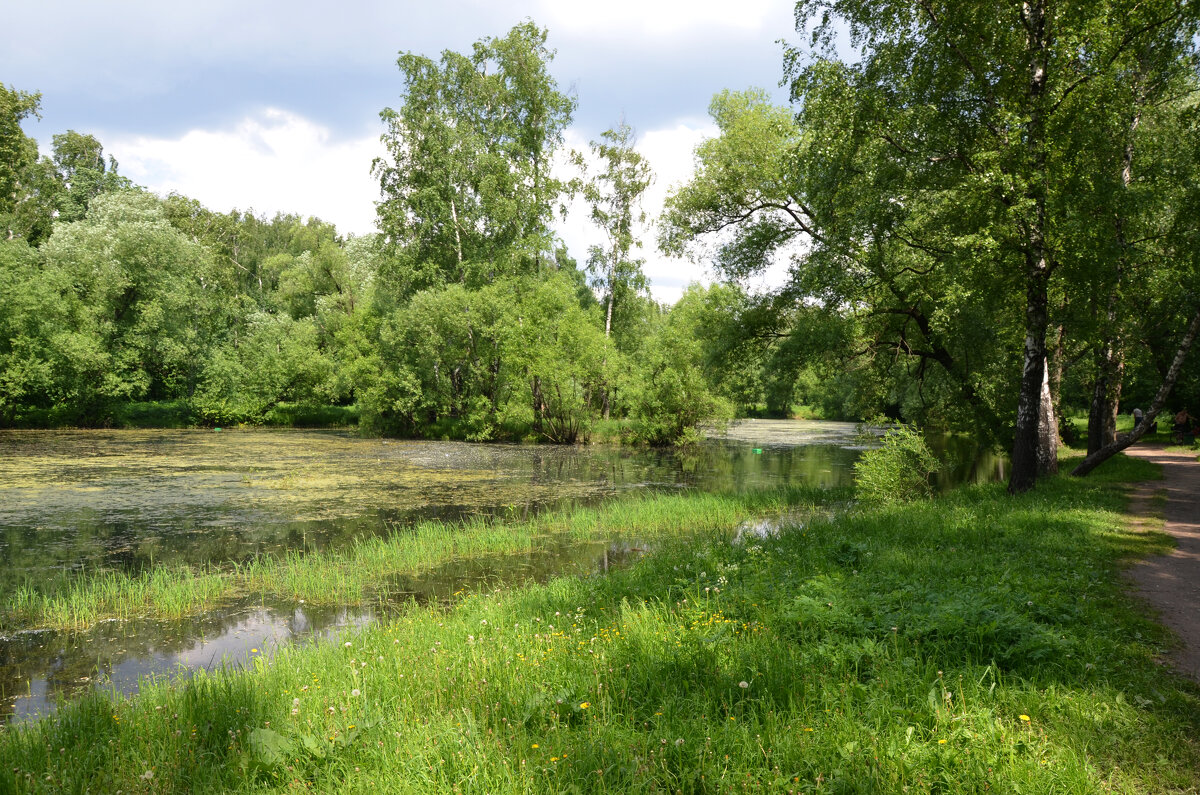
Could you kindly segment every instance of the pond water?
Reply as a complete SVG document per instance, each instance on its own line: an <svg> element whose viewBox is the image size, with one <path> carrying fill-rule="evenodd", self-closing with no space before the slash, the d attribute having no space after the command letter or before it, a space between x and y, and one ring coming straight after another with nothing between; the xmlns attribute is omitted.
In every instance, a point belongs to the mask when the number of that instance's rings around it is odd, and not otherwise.
<svg viewBox="0 0 1200 795"><path fill-rule="evenodd" d="M290 549L329 549L424 518L456 519L473 516L518 516L555 506L590 503L638 489L732 491L801 483L826 487L848 484L863 441L850 423L750 420L732 424L721 436L687 451L607 447L566 447L368 439L338 431L210 430L0 432L0 598L25 582L106 568L134 572L159 564L220 564ZM132 693L142 677L242 662L281 643L318 639L345 627L376 619L372 610L320 610L294 605L244 604L233 610L180 622L111 622L81 633L19 632L0 637L0 715L15 720L46 712L62 700L91 687ZM458 589L544 579L566 572L588 574L636 556L626 543L567 544L548 538L529 555L456 563L407 580L403 590L417 600L437 599ZM951 445L945 454L954 461L945 482L1003 478L1003 461Z"/></svg>

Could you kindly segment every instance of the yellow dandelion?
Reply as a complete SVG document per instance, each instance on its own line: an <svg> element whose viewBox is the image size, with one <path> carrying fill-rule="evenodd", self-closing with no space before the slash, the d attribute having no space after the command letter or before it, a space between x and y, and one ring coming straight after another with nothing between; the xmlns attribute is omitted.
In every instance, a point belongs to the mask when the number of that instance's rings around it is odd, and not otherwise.
<svg viewBox="0 0 1200 795"><path fill-rule="evenodd" d="M539 747L539 745L535 743L536 744L532 744L531 748L534 749L538 749Z"/></svg>
<svg viewBox="0 0 1200 795"><path fill-rule="evenodd" d="M585 701L585 702L580 703L579 707L582 709L587 709L590 707L590 703Z"/></svg>
<svg viewBox="0 0 1200 795"><path fill-rule="evenodd" d="M1030 722L1030 719L1031 720L1029 716L1024 714L1020 714L1022 715L1019 715L1019 719L1024 722Z"/></svg>
<svg viewBox="0 0 1200 795"><path fill-rule="evenodd" d="M941 739L937 741L939 745L943 745L947 743L947 740L945 739Z"/></svg>

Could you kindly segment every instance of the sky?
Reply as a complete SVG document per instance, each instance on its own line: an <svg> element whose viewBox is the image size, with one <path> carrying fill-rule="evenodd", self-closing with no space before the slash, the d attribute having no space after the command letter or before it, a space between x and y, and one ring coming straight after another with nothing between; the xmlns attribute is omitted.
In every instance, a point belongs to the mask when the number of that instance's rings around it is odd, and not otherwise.
<svg viewBox="0 0 1200 795"><path fill-rule="evenodd" d="M127 177L160 195L177 190L220 212L236 208L319 216L348 234L372 233L379 190L369 171L372 159L382 153L380 110L401 105L402 82L395 60L402 50L434 56L445 50L467 51L478 38L503 35L515 24L529 18L549 30L549 45L558 52L550 68L561 89L575 93L579 104L566 143L580 150L623 117L639 131L638 146L656 172L643 207L654 218L669 188L689 178L695 145L716 132L706 112L711 96L724 89L766 88L783 105L781 40L795 41L793 5L785 0L608 0L599 4L556 0L411 2L407 0L344 0L340 2L224 0L180 4L158 0L42 0L37 3L7 0L4 17L9 34L0 53L0 80L15 89L42 92L42 119L24 124L48 154L51 135L71 129L96 135ZM668 258L655 251L653 228L644 229L646 269L656 299L673 303L688 283L710 279L706 265ZM601 239L578 202L558 230L573 256L583 263L588 245Z"/></svg>

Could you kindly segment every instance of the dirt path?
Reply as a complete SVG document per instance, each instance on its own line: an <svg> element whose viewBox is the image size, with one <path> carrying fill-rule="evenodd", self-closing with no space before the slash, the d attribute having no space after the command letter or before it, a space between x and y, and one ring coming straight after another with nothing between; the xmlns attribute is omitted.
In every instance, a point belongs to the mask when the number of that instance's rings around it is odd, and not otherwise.
<svg viewBox="0 0 1200 795"><path fill-rule="evenodd" d="M1144 516L1150 511L1149 495L1156 491L1165 491L1167 496L1164 512L1164 531L1175 537L1178 546L1170 554L1146 559L1133 567L1130 574L1137 585L1139 595L1159 611L1162 621L1182 638L1184 646L1172 656L1175 667L1196 681L1200 681L1200 463L1193 454L1169 452L1153 447L1135 447L1125 450L1127 454L1162 464L1164 480L1159 483L1147 484L1148 488L1131 506L1132 514Z"/></svg>

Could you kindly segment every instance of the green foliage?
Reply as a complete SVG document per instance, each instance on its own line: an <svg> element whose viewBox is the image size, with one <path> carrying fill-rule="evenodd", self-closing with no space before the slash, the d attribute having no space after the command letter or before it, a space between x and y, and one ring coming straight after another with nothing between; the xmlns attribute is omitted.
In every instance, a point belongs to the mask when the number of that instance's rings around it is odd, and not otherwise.
<svg viewBox="0 0 1200 795"><path fill-rule="evenodd" d="M74 402L87 414L95 414L106 402L151 399L191 393L199 382L206 345L225 311L216 297L206 293L204 279L209 267L207 252L168 224L155 197L134 190L97 196L86 219L59 226L43 248L47 272L56 274L69 286L74 300L71 333L96 354L80 361L71 374Z"/></svg>
<svg viewBox="0 0 1200 795"><path fill-rule="evenodd" d="M458 282L476 288L502 276L535 273L553 258L549 222L566 184L554 176L551 164L573 112L575 101L560 91L548 68L554 52L546 46L546 31L527 21L512 28L505 37L477 41L469 55L446 50L439 61L413 53L403 53L397 61L405 82L404 103L399 110L387 108L380 114L388 129L383 138L389 154L373 164L384 198L378 205L379 224L392 257L384 276L389 288L402 300L420 291Z"/></svg>
<svg viewBox="0 0 1200 795"><path fill-rule="evenodd" d="M889 428L883 437L881 447L865 450L855 465L856 490L860 499L871 503L890 504L925 499L933 495L933 477L941 467L920 432L909 426L902 425Z"/></svg>
<svg viewBox="0 0 1200 795"><path fill-rule="evenodd" d="M94 136L70 130L66 133L53 135L53 155L52 160L55 170L55 204L58 220L66 222L81 220L87 213L90 202L101 193L131 189L132 183L117 173L117 162L111 155L106 160L103 154L103 146Z"/></svg>
<svg viewBox="0 0 1200 795"><path fill-rule="evenodd" d="M73 131L54 136L53 157L41 159L18 123L37 109L38 97L3 88L14 200L2 208L17 239L0 242L0 281L6 292L0 318L0 425L189 423L216 424L291 422L285 404L304 412L361 405L362 427L370 432L569 443L585 441L598 418L634 423L636 438L665 444L695 434L700 424L728 411L711 397L712 366L683 339L703 325L692 318L685 333L660 320L634 257L637 201L650 179L645 162L634 150L627 125L607 132L595 151L606 166L589 188L595 219L609 233L610 245L589 264L606 295L603 313L586 277L550 229L553 215L579 183L562 179L554 165L576 102L555 84L546 32L526 21L499 38L482 38L467 55L448 51L437 60L407 52L398 59L406 88L402 107L383 111L389 157L374 163L385 198L379 204L380 236L342 239L331 224L282 213L270 219L245 212L216 213L180 194L160 199L132 188L95 137Z"/></svg>
<svg viewBox="0 0 1200 795"><path fill-rule="evenodd" d="M645 214L639 208L641 198L653 179L649 164L634 148L634 130L624 122L602 133L601 140L591 142L592 155L603 165L603 170L594 176L583 191L591 209L591 221L605 233L606 245L592 245L589 250L588 269L593 285L602 294L605 307L605 337L611 337L616 314L619 326L628 327L619 322L627 304L646 292L648 286L642 270L644 260L632 256L633 250L641 247L641 241L636 238L634 226L645 221Z"/></svg>
<svg viewBox="0 0 1200 795"><path fill-rule="evenodd" d="M385 318L381 331L382 344L372 385L363 397L364 421L373 429L418 434L423 426L451 418L462 437L479 439L530 434L545 441L569 443L585 436L594 412L593 401L605 371L605 345L595 308L581 308L573 281L563 275L550 274L542 278L514 278L472 291L458 285L419 292L407 305Z"/></svg>
<svg viewBox="0 0 1200 795"><path fill-rule="evenodd" d="M629 404L630 435L633 440L653 444L673 444L697 441L702 423L725 421L733 416L733 405L713 389L705 372L708 363L699 330L708 317L701 288L690 288L678 304L658 322L657 327L638 352L633 377L624 388L624 401Z"/></svg>
<svg viewBox="0 0 1200 795"><path fill-rule="evenodd" d="M19 199L19 185L25 170L36 161L37 151L36 142L22 131L21 122L31 116L38 116L42 95L23 92L0 83L0 219L7 221L9 216L15 209Z"/></svg>

